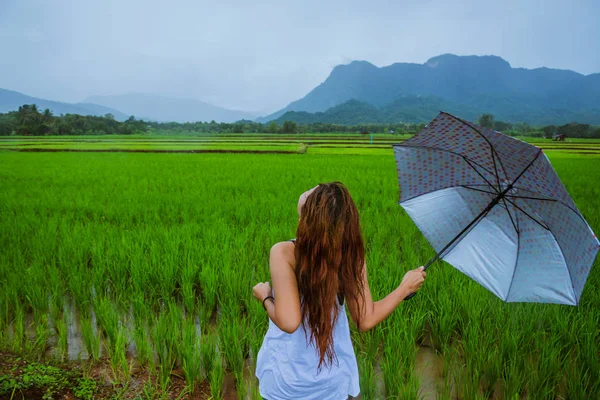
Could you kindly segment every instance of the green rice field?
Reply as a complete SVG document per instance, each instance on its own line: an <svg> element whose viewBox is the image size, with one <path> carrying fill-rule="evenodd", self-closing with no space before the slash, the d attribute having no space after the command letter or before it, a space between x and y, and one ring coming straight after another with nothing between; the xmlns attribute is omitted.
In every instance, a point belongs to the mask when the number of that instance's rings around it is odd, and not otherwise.
<svg viewBox="0 0 600 400"><path fill-rule="evenodd" d="M377 134L373 141L361 135L305 135L237 135L194 137L1 137L0 141L0 359L0 398L21 399L32 393L31 382L18 374L24 364L79 374L74 388L45 384L46 394L71 392L80 398L147 398L260 399L254 373L255 359L268 325L266 313L252 295L253 284L269 280L268 258L272 244L295 237L298 195L320 182L344 181L359 208L367 255L369 281L374 299L381 299L399 284L405 272L426 263L435 253L398 203L399 194L392 145L408 137ZM578 307L545 304L505 303L443 261L433 265L418 296L399 306L387 320L368 333L352 332L360 371L361 399L600 399L600 262L596 259ZM583 215L596 233L600 232L600 140L574 140L562 143L539 139L532 142L543 148Z"/></svg>
<svg viewBox="0 0 600 400"><path fill-rule="evenodd" d="M372 154L377 155L392 154L391 145L407 140L411 135L398 135L376 134L371 141L370 135L332 134L323 135L311 134L285 135L232 134L226 135L183 136L179 137L161 136L85 136L63 137L0 137L0 150L8 150L28 152L50 152L54 151L93 152L212 152L284 153L335 154ZM571 153L600 153L600 141L592 139L571 139L567 142L555 142L545 139L521 138L546 150L558 150Z"/></svg>

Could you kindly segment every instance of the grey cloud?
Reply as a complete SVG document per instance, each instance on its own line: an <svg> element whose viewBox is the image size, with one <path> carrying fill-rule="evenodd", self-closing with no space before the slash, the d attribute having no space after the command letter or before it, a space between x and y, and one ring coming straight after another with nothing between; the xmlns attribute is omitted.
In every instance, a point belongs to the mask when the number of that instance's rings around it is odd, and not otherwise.
<svg viewBox="0 0 600 400"><path fill-rule="evenodd" d="M366 60L380 66L398 62L424 62L429 58L443 53L468 54L497 54L515 66L533 68L542 66L569 69L584 73L600 72L600 28L596 22L600 14L600 6L594 1L510 1L500 2L465 0L452 2L436 1L286 1L254 2L238 1L76 0L37 1L29 0L1 0L0 5L0 41L3 47L0 62L0 87L20 91L30 95L65 101L80 101L88 96L143 92L198 99L231 108L264 112L271 112L302 96L325 79L335 65L357 59Z"/></svg>

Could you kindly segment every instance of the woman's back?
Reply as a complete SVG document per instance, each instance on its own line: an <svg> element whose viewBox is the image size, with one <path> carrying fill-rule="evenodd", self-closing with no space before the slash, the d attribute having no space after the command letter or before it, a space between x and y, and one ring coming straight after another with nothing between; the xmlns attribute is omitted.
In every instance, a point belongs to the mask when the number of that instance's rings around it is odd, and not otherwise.
<svg viewBox="0 0 600 400"><path fill-rule="evenodd" d="M332 331L335 359L331 365L323 365L319 369L320 355L314 343L310 341L310 334L302 323L292 334L284 332L269 319L269 327L257 358L257 364L256 375L259 380L259 388L261 396L269 400L284 399L347 399L349 395L355 397L360 393L357 363L351 340L348 320L343 303L343 296L337 302L338 316ZM295 239L291 239L291 243L295 244Z"/></svg>
<svg viewBox="0 0 600 400"><path fill-rule="evenodd" d="M278 328L273 322L269 320L269 328L257 357L257 364L256 375L259 380L259 387L261 396L268 400L291 399L339 400L358 395L360 391L359 387L358 368L351 340L348 319L343 305L338 304L339 310L338 317L333 330L333 341L335 357L331 365L323 364L319 371L319 354L314 344L309 341L310 334L306 332L303 324L294 332L289 334Z"/></svg>
<svg viewBox="0 0 600 400"><path fill-rule="evenodd" d="M254 296L261 301L269 317L269 328L257 358L257 374L261 396L269 400L288 399L323 399L340 400L359 395L358 369L350 336L348 320L343 300L358 329L364 331L372 328L388 316L408 294L418 290L425 276L422 268L406 274L401 285L382 300L373 302L368 283L363 241L360 229L358 211L347 190L341 183L320 184L320 185L303 194L298 201L299 218L296 243L282 242L275 244L270 250L269 266L273 287L267 282L256 284L253 289ZM272 290L279 294L273 299Z"/></svg>

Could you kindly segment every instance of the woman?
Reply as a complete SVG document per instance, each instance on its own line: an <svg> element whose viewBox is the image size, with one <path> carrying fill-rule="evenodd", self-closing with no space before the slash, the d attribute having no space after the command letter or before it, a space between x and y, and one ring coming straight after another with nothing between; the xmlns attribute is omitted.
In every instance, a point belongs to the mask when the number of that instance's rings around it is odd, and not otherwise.
<svg viewBox="0 0 600 400"><path fill-rule="evenodd" d="M352 319L360 331L367 331L388 317L405 297L420 288L426 275L422 267L406 273L399 287L382 300L373 302L368 283L363 242L357 209L344 185L336 182L318 186L302 194L298 202L299 221L296 239L275 244L270 251L270 269L273 291L268 282L257 284L253 289L254 296L263 303L269 317L269 327L258 355L256 372L261 396L268 400L299 399L339 400L359 395L358 368L350 336L349 326L343 303L346 303Z"/></svg>

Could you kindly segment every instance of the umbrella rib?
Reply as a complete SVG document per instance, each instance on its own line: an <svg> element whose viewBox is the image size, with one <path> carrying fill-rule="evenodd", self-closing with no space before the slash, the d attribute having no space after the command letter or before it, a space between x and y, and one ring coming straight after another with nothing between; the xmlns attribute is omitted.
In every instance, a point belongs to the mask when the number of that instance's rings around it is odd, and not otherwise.
<svg viewBox="0 0 600 400"><path fill-rule="evenodd" d="M521 235L518 229L517 230L517 253L514 267L512 276L505 300L503 301L508 301L508 298L510 294L516 273L520 253ZM517 227L519 226L519 222L518 215L519 214L515 213L516 223L517 221Z"/></svg>
<svg viewBox="0 0 600 400"><path fill-rule="evenodd" d="M435 192L443 190L452 189L459 187L461 186L447 186L449 187L444 187L435 189L428 192L425 192L400 201L399 200L399 204L409 201L418 197L424 196Z"/></svg>
<svg viewBox="0 0 600 400"><path fill-rule="evenodd" d="M498 170L496 164L496 157L494 156L495 152L495 150L489 141L488 140L488 144L490 145L491 154L494 167L495 175L497 184L499 189L501 188L500 179L498 172ZM506 172L505 174L505 179L507 179ZM485 138L485 137L479 132L481 136Z"/></svg>
<svg viewBox="0 0 600 400"><path fill-rule="evenodd" d="M482 137L488 144L490 148L492 155L492 159L494 163L494 167L496 175L498 182L498 187L500 187L499 176L494 155L495 153L498 158L498 160L503 171L506 179L508 179L508 176L500 158L496 150L487 137L481 133L481 131L473 126L469 122L457 117L453 115L442 111L445 114L451 117L468 126Z"/></svg>
<svg viewBox="0 0 600 400"><path fill-rule="evenodd" d="M541 198L529 196L511 195L506 195L506 197L534 200L555 202L560 204L566 207L574 213L587 224L587 223L581 214L570 206L562 201L556 199L546 198ZM519 189L518 187L515 188Z"/></svg>
<svg viewBox="0 0 600 400"><path fill-rule="evenodd" d="M475 191L492 195L497 195L497 192L492 192L480 189L475 188L468 185L461 185L463 188ZM512 216L504 199L502 199L503 201L504 208L507 212L514 228L517 233L518 233L517 227L514 222ZM479 185L482 186L486 186L484 185Z"/></svg>
<svg viewBox="0 0 600 400"><path fill-rule="evenodd" d="M492 183L488 181L486 177L481 174L479 170L478 170L471 164L471 160L470 160L464 156L461 156L465 161L481 178L485 180L485 181L489 186L495 190L496 189ZM486 169L487 172L491 173L491 171L487 171ZM496 191L496 195L498 192Z"/></svg>
<svg viewBox="0 0 600 400"><path fill-rule="evenodd" d="M515 207L522 212L531 219L543 228L549 231L551 229L544 224L540 222L535 218L533 217L528 213L511 200L507 198L506 200L512 204Z"/></svg>
<svg viewBox="0 0 600 400"><path fill-rule="evenodd" d="M459 153L449 150L431 146L426 146L418 145L418 146L407 144L402 143L398 144L392 145L392 149L394 147L403 147L410 148L408 147L417 148L435 150L452 154L460 157L466 160L465 156ZM493 174L493 172L489 170L489 169L478 163L472 160L468 161L478 166L487 172L491 174Z"/></svg>
<svg viewBox="0 0 600 400"><path fill-rule="evenodd" d="M470 187L475 185L462 185L459 187L463 187L463 188L472 190L476 191L493 195L497 195L499 193L495 192L492 192L472 187ZM486 187L486 185L480 185L478 186L482 186Z"/></svg>
<svg viewBox="0 0 600 400"><path fill-rule="evenodd" d="M520 173L509 186L511 188L513 188L515 184L521 177L535 162L538 158L542 152L542 151L543 150L539 149L535 156L530 162ZM506 193L509 190L505 190Z"/></svg>
<svg viewBox="0 0 600 400"><path fill-rule="evenodd" d="M511 195L507 194L506 197L517 198L534 200L547 201L551 201L558 202L560 201L555 199L549 198L545 198L529 196L515 195ZM518 190L525 190L527 189L516 187L517 186L513 187Z"/></svg>
<svg viewBox="0 0 600 400"><path fill-rule="evenodd" d="M504 204L506 210L513 226L518 236L519 232L518 229L514 221L507 205L506 202L505 198L502 198L502 200ZM516 218L516 213L515 216Z"/></svg>
<svg viewBox="0 0 600 400"><path fill-rule="evenodd" d="M573 290L573 296L574 294L576 305L579 301L578 297L575 291L573 280L569 266L568 266L564 251L563 251L562 247L554 235L551 235L559 249L564 260L567 271L568 272L571 285L571 289Z"/></svg>
<svg viewBox="0 0 600 400"><path fill-rule="evenodd" d="M462 187L463 188L486 193L493 195L498 195L498 193L496 192L491 192L473 188L466 185L459 185L455 186L451 186L439 188L432 190L431 191L422 193L409 198L403 200L398 203L400 204L406 202L418 197L433 193L437 191ZM487 187L487 185L478 185L480 186ZM476 185L472 185L470 186L474 186Z"/></svg>

